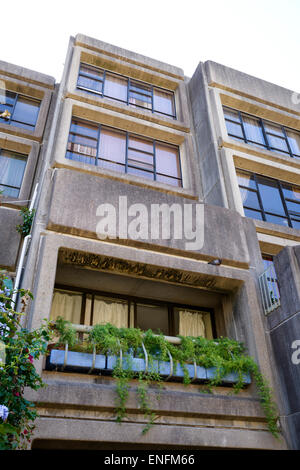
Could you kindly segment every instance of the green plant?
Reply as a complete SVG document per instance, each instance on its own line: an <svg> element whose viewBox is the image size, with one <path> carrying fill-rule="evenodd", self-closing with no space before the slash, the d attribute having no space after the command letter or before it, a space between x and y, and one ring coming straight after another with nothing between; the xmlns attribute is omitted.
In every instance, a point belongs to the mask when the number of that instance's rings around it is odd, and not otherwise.
<svg viewBox="0 0 300 470"><path fill-rule="evenodd" d="M229 373L233 372L237 373L237 381L233 388L233 393L237 393L244 387L243 376L247 373L252 373L257 386L258 392L266 417L269 429L273 435L278 436L276 407L272 399L271 389L262 375L254 359L247 355L243 344L228 338L220 338L211 340L201 337L186 337L180 336L181 343L177 345L169 343L162 334L156 335L150 330L144 332L135 328L118 328L110 324L102 325L95 325L90 332L85 343L80 342L74 343L75 331L68 322L59 319L58 326L61 331L60 342L70 336L69 346L75 350L90 351L95 347L98 353L119 356L113 371L113 375L117 381L116 389L117 393L116 412L117 421L121 423L126 415L126 404L130 387L130 379L138 378L137 396L140 407L148 422L143 432L147 431L153 424L156 417L151 410L151 405L148 400L147 391L149 384L154 382L161 384L161 377L158 372L157 361L169 361L169 353L172 357L174 362L174 368L180 363L184 374L184 384L188 385L191 381L186 364L190 363L207 368L214 368L214 374L207 384L207 389L203 393L211 392L214 387L222 383L223 377ZM132 356L144 358L143 344L148 354L148 372L133 373L132 366ZM123 361L119 360L122 352Z"/></svg>
<svg viewBox="0 0 300 470"><path fill-rule="evenodd" d="M22 237L29 235L35 213L35 209L30 210L30 209L26 207L22 207L19 214L23 217L23 224L20 224L16 226L16 228L17 232L21 234Z"/></svg>
<svg viewBox="0 0 300 470"><path fill-rule="evenodd" d="M0 419L0 450L8 449L25 448L30 440L34 427L34 421L37 416L37 412L33 403L24 398L24 388L26 387L36 390L44 385L34 366L33 361L47 352L47 343L51 336L51 327L50 323L45 323L38 329L30 331L21 327L21 318L24 312L16 312L13 308L11 298L12 291L5 286L5 275L0 273L0 337L5 346L6 357L0 368L0 404L6 407L9 412L7 420ZM26 305L26 298L32 298L30 291L19 290L22 299L23 311Z"/></svg>
<svg viewBox="0 0 300 470"><path fill-rule="evenodd" d="M70 322L64 319L63 317L59 316L56 320L56 322L55 327L59 335L58 342L59 345L64 345L67 343L70 348L74 347L76 345L77 341L77 336L76 331Z"/></svg>

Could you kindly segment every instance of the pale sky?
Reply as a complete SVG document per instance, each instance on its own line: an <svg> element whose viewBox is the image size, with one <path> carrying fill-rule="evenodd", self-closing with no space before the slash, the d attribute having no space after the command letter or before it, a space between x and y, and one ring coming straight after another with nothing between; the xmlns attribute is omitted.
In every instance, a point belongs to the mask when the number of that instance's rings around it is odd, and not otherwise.
<svg viewBox="0 0 300 470"><path fill-rule="evenodd" d="M0 59L54 76L56 80L60 81L68 44L69 37L81 33L182 68L187 76L191 76L200 61L212 60L295 91L300 92L300 0L150 0L45 0L2 0L0 7L1 27Z"/></svg>

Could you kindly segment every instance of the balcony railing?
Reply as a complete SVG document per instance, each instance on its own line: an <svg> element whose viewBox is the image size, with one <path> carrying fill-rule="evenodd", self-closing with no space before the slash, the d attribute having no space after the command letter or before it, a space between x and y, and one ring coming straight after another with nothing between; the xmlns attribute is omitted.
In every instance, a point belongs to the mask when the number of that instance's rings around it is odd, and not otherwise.
<svg viewBox="0 0 300 470"><path fill-rule="evenodd" d="M280 306L280 294L279 290L277 277L273 263L259 276L259 283L263 305L265 316Z"/></svg>
<svg viewBox="0 0 300 470"><path fill-rule="evenodd" d="M52 349L50 355L47 359L47 370L82 372L90 374L109 375L111 374L118 361L124 369L129 369L138 374L140 372L155 372L160 374L165 381L171 380L180 381L184 379L184 371L180 364L175 364L169 351L169 361L156 360L149 362L147 350L142 342L144 358L136 357L130 353L123 354L121 347L119 355L120 356L97 354L95 346L92 353L69 351L67 343L64 350ZM215 377L217 372L215 367L205 368L194 363L184 364L192 382L206 382ZM237 382L239 377L237 372L232 372L225 375L222 379L223 385L231 385ZM73 324L73 326L79 334L87 333L93 328L90 326ZM181 339L177 337L165 336L165 339L172 344L181 344ZM249 373L243 375L243 383L246 385L251 383L251 378Z"/></svg>

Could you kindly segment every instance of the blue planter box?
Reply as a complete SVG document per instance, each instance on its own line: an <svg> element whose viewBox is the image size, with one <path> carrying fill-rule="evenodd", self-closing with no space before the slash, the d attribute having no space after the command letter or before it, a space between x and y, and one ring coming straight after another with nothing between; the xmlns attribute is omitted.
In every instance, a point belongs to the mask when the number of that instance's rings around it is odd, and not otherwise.
<svg viewBox="0 0 300 470"><path fill-rule="evenodd" d="M238 382L238 373L234 372L232 372L225 375L222 379L222 383L225 384L233 384ZM211 367L213 368L208 368L206 369L207 375L207 379L211 379L215 377L216 373L216 367ZM251 383L251 379L250 374L243 374L243 383L247 385Z"/></svg>
<svg viewBox="0 0 300 470"><path fill-rule="evenodd" d="M86 371L90 370L93 364L93 354L69 351L67 355L67 361L65 367L67 369L80 369ZM49 362L50 366L55 367L62 367L64 364L65 354L65 350L58 350L52 349L50 355ZM94 369L97 370L105 369L106 365L106 357L103 355L96 355Z"/></svg>
<svg viewBox="0 0 300 470"><path fill-rule="evenodd" d="M88 372L93 367L93 354L69 351L67 355L67 361L65 367L66 370L70 370ZM183 379L184 375L183 369L178 363L176 368L174 364L172 376L170 376L171 371L170 362L154 360L152 364L148 363L148 372L156 372L165 377L170 377L170 379ZM200 366L196 366L196 378L194 364L186 364L190 379L200 381L205 381L215 377L216 373L216 367L206 368ZM119 356L112 356L96 355L93 371L102 372L112 372L118 360ZM131 355L124 354L122 360L122 365L125 370L129 369L136 373L145 371L146 363L145 359L141 358L136 358ZM62 368L64 364L65 354L65 350L58 350L52 349L50 355L47 359L47 364L50 369L58 368ZM232 372L222 378L222 384L227 385L232 385L238 381L238 373ZM251 382L250 374L243 374L243 383L248 386Z"/></svg>

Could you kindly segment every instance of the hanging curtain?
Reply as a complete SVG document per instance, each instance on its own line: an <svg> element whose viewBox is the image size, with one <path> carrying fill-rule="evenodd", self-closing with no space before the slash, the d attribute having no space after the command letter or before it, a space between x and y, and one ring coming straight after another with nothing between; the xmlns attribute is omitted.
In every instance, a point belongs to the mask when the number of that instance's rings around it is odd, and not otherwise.
<svg viewBox="0 0 300 470"><path fill-rule="evenodd" d="M127 79L114 75L106 73L106 75L104 85L104 95L108 97L112 98L126 102L127 100Z"/></svg>
<svg viewBox="0 0 300 470"><path fill-rule="evenodd" d="M191 312L186 310L184 311L179 311L179 334L183 336L191 336L195 337L199 336L206 337L205 326L203 319L202 313Z"/></svg>
<svg viewBox="0 0 300 470"><path fill-rule="evenodd" d="M102 128L100 139L100 158L103 159L118 162L125 164L126 144L126 137L125 133L106 128Z"/></svg>
<svg viewBox="0 0 300 470"><path fill-rule="evenodd" d="M128 326L128 304L119 302L109 301L105 301L101 298L95 297L94 301L93 320L93 324L103 324L110 323L115 326L119 328Z"/></svg>
<svg viewBox="0 0 300 470"><path fill-rule="evenodd" d="M18 188L20 188L22 183L24 173L26 164L26 159L20 156L5 151L1 151L0 160L0 184L11 186ZM5 194L14 196L18 194L18 190L10 188L6 188Z"/></svg>
<svg viewBox="0 0 300 470"><path fill-rule="evenodd" d="M154 109L155 111L163 113L167 115L172 115L174 114L173 105L173 101L172 96L170 93L155 89L154 92Z"/></svg>
<svg viewBox="0 0 300 470"><path fill-rule="evenodd" d="M70 321L72 323L76 324L80 324L82 298L81 294L70 293L55 291L54 293L50 318L55 320L58 316L62 316L66 320Z"/></svg>

